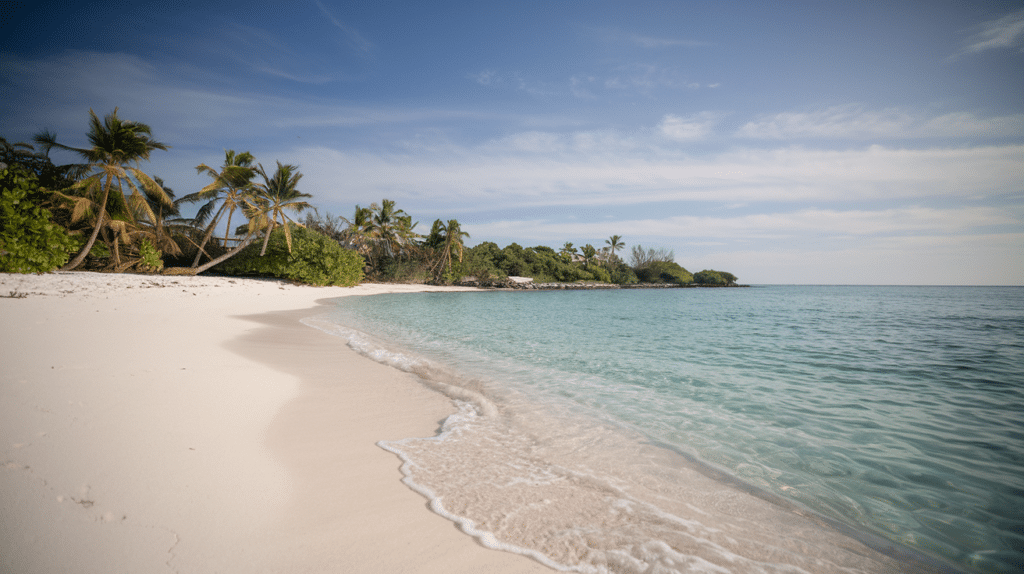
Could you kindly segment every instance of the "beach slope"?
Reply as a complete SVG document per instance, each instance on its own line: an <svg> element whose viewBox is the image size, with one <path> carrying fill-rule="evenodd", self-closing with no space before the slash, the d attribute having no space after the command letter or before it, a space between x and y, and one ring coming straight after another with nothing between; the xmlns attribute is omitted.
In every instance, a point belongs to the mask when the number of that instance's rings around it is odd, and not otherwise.
<svg viewBox="0 0 1024 574"><path fill-rule="evenodd" d="M376 446L376 441L431 435L452 408L448 399L419 385L412 376L360 357L335 338L298 323L300 318L318 313L317 301L332 297L425 289L421 286L364 285L354 288L315 288L261 280L70 273L27 276L0 274L0 519L0 572L248 572L545 572L549 569L524 557L482 548L448 521L430 512L424 499L402 485L398 458Z"/></svg>

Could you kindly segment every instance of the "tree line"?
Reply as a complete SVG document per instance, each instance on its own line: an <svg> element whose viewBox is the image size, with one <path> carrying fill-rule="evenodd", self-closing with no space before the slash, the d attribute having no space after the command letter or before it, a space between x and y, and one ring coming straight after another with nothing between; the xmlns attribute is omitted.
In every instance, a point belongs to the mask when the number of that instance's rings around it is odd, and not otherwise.
<svg viewBox="0 0 1024 574"><path fill-rule="evenodd" d="M621 236L612 235L601 248L588 244L578 248L568 242L558 251L546 246L524 248L515 243L500 248L490 241L468 248L464 240L469 237L457 220L436 220L427 234L416 232L417 223L389 198L365 207L357 205L350 218L321 214L299 188L302 175L296 166L279 162L269 171L248 152L225 151L223 163L216 168L202 163L195 169L212 180L200 190L178 197L159 177L147 175L139 166L153 153L171 147L154 139L149 125L119 118L116 109L101 120L91 109L86 148L63 144L55 134L45 130L33 137L33 144L0 142L0 272L30 272L79 269L196 274L212 270L230 274L279 276L315 284L355 284L366 278L376 281L455 283L468 276L483 280L525 275L541 282L692 283L727 285L737 282L733 274L708 270L692 274L674 262L673 252L633 245L628 263L618 255L626 247ZM48 155L55 147L81 157L82 163L56 166ZM186 204L199 204L194 218L181 216Z"/></svg>

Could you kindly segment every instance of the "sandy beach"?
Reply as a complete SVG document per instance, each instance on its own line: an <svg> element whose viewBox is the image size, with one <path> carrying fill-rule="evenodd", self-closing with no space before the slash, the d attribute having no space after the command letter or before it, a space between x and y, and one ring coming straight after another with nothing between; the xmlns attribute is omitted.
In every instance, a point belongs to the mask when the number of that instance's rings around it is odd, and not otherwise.
<svg viewBox="0 0 1024 574"><path fill-rule="evenodd" d="M318 288L252 279L70 273L0 277L0 573L222 572L546 572L551 570L523 556L486 549L427 508L426 500L402 484L398 457L376 446L377 441L432 435L452 409L450 400L420 385L412 376L364 359L335 338L299 323L299 319L319 313L319 301L333 297L424 290L425 286L365 285L353 288Z"/></svg>

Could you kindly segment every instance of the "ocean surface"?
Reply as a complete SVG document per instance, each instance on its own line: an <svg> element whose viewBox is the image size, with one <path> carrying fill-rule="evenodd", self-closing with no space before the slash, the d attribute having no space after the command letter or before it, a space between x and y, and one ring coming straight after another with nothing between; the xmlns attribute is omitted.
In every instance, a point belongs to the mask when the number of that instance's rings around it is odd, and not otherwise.
<svg viewBox="0 0 1024 574"><path fill-rule="evenodd" d="M1024 572L1024 287L757 286L743 289L693 289L423 293L341 298L331 312L304 322L342 338L359 353L417 375L423 383L451 397L457 408L434 436L379 443L402 459L406 483L429 499L431 507L487 546L524 554L560 570L588 572Z"/></svg>

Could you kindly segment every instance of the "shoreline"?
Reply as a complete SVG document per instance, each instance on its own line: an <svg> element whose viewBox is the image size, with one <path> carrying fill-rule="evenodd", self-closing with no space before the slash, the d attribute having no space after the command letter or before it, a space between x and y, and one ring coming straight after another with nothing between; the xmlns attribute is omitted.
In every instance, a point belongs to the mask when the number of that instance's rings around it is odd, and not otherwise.
<svg viewBox="0 0 1024 574"><path fill-rule="evenodd" d="M420 385L412 376L361 357L337 339L298 322L322 309L324 298L375 293L456 290L419 285L365 285L353 288L316 288L273 280L80 273L0 276L0 342L4 365L0 375L0 568L4 572L216 571L223 572L335 571L444 572L450 571L549 572L548 568L523 556L487 549L427 508L426 501L401 482L400 460L377 446L377 441L435 434L439 421L455 410L448 399Z"/></svg>

